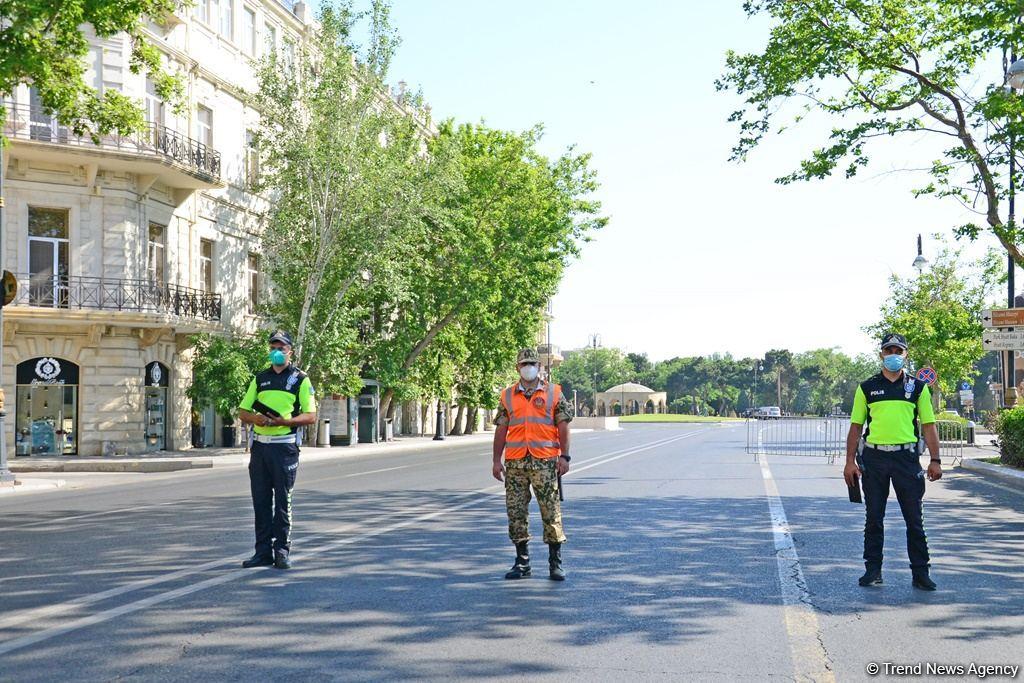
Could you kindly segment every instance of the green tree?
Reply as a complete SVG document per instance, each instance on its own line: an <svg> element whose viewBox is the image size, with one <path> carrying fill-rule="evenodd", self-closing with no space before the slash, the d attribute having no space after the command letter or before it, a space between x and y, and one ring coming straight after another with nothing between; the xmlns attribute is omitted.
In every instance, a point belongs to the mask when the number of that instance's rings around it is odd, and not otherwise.
<svg viewBox="0 0 1024 683"><path fill-rule="evenodd" d="M931 269L918 276L903 278L893 275L890 279L890 296L881 309L879 321L864 329L877 339L887 332L897 332L906 336L909 346L909 360L915 367L932 366L938 375L938 389L935 393L936 404L940 406L940 394L954 392L960 380L973 380L976 376L975 365L983 356L981 313L998 282L1002 265L995 253L976 265L963 262L961 250L942 249Z"/></svg>
<svg viewBox="0 0 1024 683"><path fill-rule="evenodd" d="M123 32L127 33L131 41L130 69L132 73L145 73L154 83L158 96L178 107L184 91L181 79L165 71L161 64L161 53L147 41L143 28L148 18L160 22L180 4L191 5L174 0L65 0L59 2L30 2L22 0L0 0L0 124L5 120L6 113L1 99L11 94L19 84L30 84L37 91L43 108L80 136L88 135L98 142L102 136L113 131L125 134L140 130L144 124L144 114L138 102L114 89L105 89L102 93L85 82L89 45L86 28L100 38L109 38Z"/></svg>
<svg viewBox="0 0 1024 683"><path fill-rule="evenodd" d="M438 137L430 141L428 156L439 164L452 161L457 181L446 188L439 207L422 215L426 233L402 263L406 297L385 303L391 331L373 351L371 367L388 389L382 399L382 409L391 416L395 399L423 353L441 332L453 327L470 336L487 330L480 322L490 316L513 326L529 321L532 335L538 329L540 313L555 292L565 267L578 253L591 232L603 226L607 220L599 215L600 205L590 197L597 188L596 176L589 166L591 156L570 150L553 161L542 154L537 147L542 131L539 127L520 133L492 129L482 125L455 125L450 122L441 125ZM496 338L524 340L521 335L502 335ZM507 346L502 353L515 351Z"/></svg>
<svg viewBox="0 0 1024 683"><path fill-rule="evenodd" d="M564 394L571 397L575 390L580 405L588 405L592 411L597 410L594 401L595 391L599 393L619 384L629 381L635 370L634 366L618 348L588 347L567 357L552 373L554 381L562 386Z"/></svg>
<svg viewBox="0 0 1024 683"><path fill-rule="evenodd" d="M258 335L229 338L206 334L194 335L191 340L193 349L192 382L186 391L194 406L212 406L217 414L225 424L233 422L240 403L254 374L268 365L266 345L262 336Z"/></svg>
<svg viewBox="0 0 1024 683"><path fill-rule="evenodd" d="M294 361L307 369L320 390L357 393L370 346L384 333L389 321L378 302L403 298L400 265L422 242L425 194L438 186L429 177L436 165L423 153L423 134L415 117L387 99L384 81L396 39L388 21L387 4L374 0L368 13L370 41L359 54L350 37L362 15L354 12L350 3L327 3L321 8L314 34L292 63L284 63L274 52L258 63L257 90L246 95L247 102L262 113L256 142L261 156L260 189L272 191L273 200L262 242L275 292L266 309L271 319L295 332Z"/></svg>
<svg viewBox="0 0 1024 683"><path fill-rule="evenodd" d="M958 226L957 233L974 239L984 228L992 233L1019 264L1024 264L1019 227L1008 223L1004 203L1009 190L997 170L1007 165L1011 139L1024 136L1024 98L1002 87L1002 75L982 73L996 68L994 57L1007 46L1024 45L1024 22L1020 21L1020 5L1017 1L971 2L948 0L747 0L743 6L750 17L772 21L770 35L763 51L743 54L729 51L724 75L717 83L718 90L733 90L744 98L744 106L729 118L739 124L739 138L731 157L742 161L772 130L781 130L804 119L809 112L817 112L837 122L827 142L791 173L776 179L780 183L826 178L839 168L849 178L869 163L868 146L874 140L931 138L948 146L939 158L911 161L911 166L928 167L927 178L917 193L953 197L972 207L979 201L986 228L973 224Z"/></svg>

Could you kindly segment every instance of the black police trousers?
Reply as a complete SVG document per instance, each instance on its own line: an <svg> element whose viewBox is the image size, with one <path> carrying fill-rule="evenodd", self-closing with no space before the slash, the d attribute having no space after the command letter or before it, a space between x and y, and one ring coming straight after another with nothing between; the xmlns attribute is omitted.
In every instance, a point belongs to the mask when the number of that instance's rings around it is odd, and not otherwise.
<svg viewBox="0 0 1024 683"><path fill-rule="evenodd" d="M255 550L258 555L269 556L274 552L287 554L290 549L291 509L291 494L295 482L299 457L299 449L296 443L263 443L253 440L250 458L249 471L255 522Z"/></svg>
<svg viewBox="0 0 1024 683"><path fill-rule="evenodd" d="M863 491L866 509L866 520L864 532L864 561L868 570L881 568L883 557L884 527L883 523L891 481L906 524L907 549L912 570L927 572L929 565L929 553L923 523L923 498L925 490L925 482L918 455L912 450L893 452L880 451L865 445L861 459Z"/></svg>

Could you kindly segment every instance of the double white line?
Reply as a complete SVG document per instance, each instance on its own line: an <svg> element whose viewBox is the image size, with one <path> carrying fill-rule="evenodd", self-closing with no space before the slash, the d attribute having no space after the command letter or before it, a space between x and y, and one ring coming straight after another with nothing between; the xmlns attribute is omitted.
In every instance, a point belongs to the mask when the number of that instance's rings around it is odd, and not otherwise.
<svg viewBox="0 0 1024 683"><path fill-rule="evenodd" d="M252 569L234 569L223 574L75 619L69 622L5 641L0 644L0 655L33 645L46 640L149 608L178 598L260 573ZM128 583L108 590L84 596L67 602L25 610L0 619L0 630L30 622L38 622L60 616L98 602L149 587L172 581L238 561L238 556L231 556L162 575ZM455 498L471 497L464 502L413 516L373 530L345 538L329 540L294 555L295 560L312 558L336 549L408 527L447 514L471 507L493 499L493 494L504 489L503 485L497 484L460 495ZM593 457L575 466L568 476L633 455L698 435L708 430L698 430L637 447ZM307 542L311 539L334 536L360 527L360 523L349 523L307 538ZM416 507L395 511L377 520L388 519L404 515Z"/></svg>

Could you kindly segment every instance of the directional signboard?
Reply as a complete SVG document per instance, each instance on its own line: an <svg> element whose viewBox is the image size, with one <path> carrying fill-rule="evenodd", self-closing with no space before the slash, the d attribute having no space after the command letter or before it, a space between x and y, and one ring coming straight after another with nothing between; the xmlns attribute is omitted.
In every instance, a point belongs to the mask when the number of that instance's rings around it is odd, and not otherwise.
<svg viewBox="0 0 1024 683"><path fill-rule="evenodd" d="M1011 351L1020 349L1024 349L1024 330L1018 331L1009 331L987 330L983 334L983 346L986 351Z"/></svg>
<svg viewBox="0 0 1024 683"><path fill-rule="evenodd" d="M982 312L982 318L983 326L987 328L1016 327L1024 327L1024 308L1015 308L1011 309L998 309L986 310Z"/></svg>

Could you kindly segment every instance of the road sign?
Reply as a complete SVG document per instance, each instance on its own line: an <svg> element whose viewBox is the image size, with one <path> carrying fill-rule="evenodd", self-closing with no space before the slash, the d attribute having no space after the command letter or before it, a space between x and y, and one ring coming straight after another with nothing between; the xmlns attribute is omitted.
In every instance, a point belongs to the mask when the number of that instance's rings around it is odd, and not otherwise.
<svg viewBox="0 0 1024 683"><path fill-rule="evenodd" d="M959 392L960 399L963 401L973 400L974 396L973 391L968 390L964 390Z"/></svg>
<svg viewBox="0 0 1024 683"><path fill-rule="evenodd" d="M934 369L930 367L924 367L916 372L916 378L920 381L927 383L929 386L934 385L937 380L937 375Z"/></svg>
<svg viewBox="0 0 1024 683"><path fill-rule="evenodd" d="M988 328L1011 327L1024 326L1024 308L1015 308L1011 309L996 309L986 310L982 312L982 318L983 326Z"/></svg>
<svg viewBox="0 0 1024 683"><path fill-rule="evenodd" d="M969 382L965 381L961 383L960 388L961 391L967 391L972 389L972 385Z"/></svg>
<svg viewBox="0 0 1024 683"><path fill-rule="evenodd" d="M983 334L983 346L986 351L1011 351L1019 349L1024 349L1024 330L1017 331L986 330Z"/></svg>

